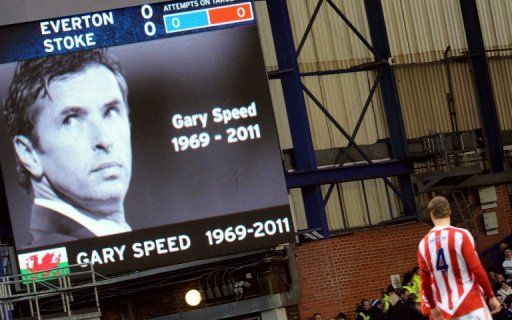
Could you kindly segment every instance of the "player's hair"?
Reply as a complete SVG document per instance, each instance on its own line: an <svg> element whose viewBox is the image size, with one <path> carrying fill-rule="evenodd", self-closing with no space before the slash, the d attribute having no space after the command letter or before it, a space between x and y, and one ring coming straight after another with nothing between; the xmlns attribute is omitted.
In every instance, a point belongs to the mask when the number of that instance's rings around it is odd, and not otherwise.
<svg viewBox="0 0 512 320"><path fill-rule="evenodd" d="M39 147L38 136L34 129L36 125L38 112L42 106L35 108L37 100L48 96L51 100L48 88L52 81L65 79L69 75L80 73L92 65L97 64L101 65L112 71L119 85L125 103L128 108L127 96L128 88L119 63L116 59L107 54L107 49L95 49L95 50L72 53L33 59L18 63L8 92L8 96L4 103L4 112L9 132L12 137L23 135L30 139L36 148ZM17 158L17 169L20 175L20 184L27 189L30 187L30 175Z"/></svg>
<svg viewBox="0 0 512 320"><path fill-rule="evenodd" d="M442 196L435 196L429 203L427 208L427 212L436 218L445 218L450 216L451 212L450 204L446 198Z"/></svg>

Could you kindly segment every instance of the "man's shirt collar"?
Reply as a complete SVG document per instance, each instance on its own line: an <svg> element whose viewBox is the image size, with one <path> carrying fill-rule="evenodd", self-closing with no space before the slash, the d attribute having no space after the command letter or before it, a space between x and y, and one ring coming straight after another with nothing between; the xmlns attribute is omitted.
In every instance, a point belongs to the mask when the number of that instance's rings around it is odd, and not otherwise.
<svg viewBox="0 0 512 320"><path fill-rule="evenodd" d="M98 237L132 231L129 225L125 223L121 224L105 219L94 219L84 215L72 206L64 202L39 198L34 198L34 204L59 213L75 221L90 231Z"/></svg>

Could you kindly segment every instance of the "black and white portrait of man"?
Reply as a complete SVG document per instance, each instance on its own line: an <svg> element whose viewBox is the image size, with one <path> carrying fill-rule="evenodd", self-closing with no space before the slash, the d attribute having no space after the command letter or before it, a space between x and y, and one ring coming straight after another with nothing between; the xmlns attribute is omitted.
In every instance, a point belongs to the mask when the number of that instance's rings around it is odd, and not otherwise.
<svg viewBox="0 0 512 320"><path fill-rule="evenodd" d="M29 230L31 240L26 246L39 246L86 238L96 237L132 231L125 218L124 201L130 183L132 157L127 84L117 61L103 50L95 50L63 55L47 57L22 62L17 65L9 90L4 110L15 153L22 185L34 194Z"/></svg>

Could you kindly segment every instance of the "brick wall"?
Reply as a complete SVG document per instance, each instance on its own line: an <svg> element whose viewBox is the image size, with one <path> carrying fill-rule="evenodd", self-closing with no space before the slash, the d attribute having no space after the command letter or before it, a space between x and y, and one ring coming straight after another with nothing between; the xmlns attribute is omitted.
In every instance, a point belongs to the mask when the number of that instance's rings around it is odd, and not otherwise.
<svg viewBox="0 0 512 320"><path fill-rule="evenodd" d="M430 228L428 224L419 223L359 232L351 235L336 237L326 240L306 244L298 247L297 256L302 289L302 298L299 306L301 319L308 319L316 312L321 312L328 319L340 312L352 313L361 298L379 298L382 292L390 283L390 274L402 274L416 265L417 244Z"/></svg>
<svg viewBox="0 0 512 320"><path fill-rule="evenodd" d="M508 208L507 213L505 213L508 219L508 224L511 231L512 231L512 204L510 203L511 197L507 195L508 199ZM506 189L508 189L507 187Z"/></svg>
<svg viewBox="0 0 512 320"><path fill-rule="evenodd" d="M478 208L474 213L475 222L481 237L478 240L478 245L481 252L493 246L498 242L512 233L512 212L510 204L510 200L508 194L508 190L506 185L496 186L497 200L498 207L484 210ZM496 212L498 223L498 235L485 236L485 228L483 220L483 214L486 212ZM478 196L478 191L477 189L473 192L477 198ZM478 204L478 198L476 200Z"/></svg>

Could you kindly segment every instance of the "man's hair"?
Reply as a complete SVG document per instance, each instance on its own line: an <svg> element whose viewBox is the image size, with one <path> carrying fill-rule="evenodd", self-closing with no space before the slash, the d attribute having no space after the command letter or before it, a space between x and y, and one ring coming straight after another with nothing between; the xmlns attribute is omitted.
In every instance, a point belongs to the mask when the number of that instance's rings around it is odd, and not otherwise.
<svg viewBox="0 0 512 320"><path fill-rule="evenodd" d="M114 74L121 90L125 104L128 108L127 96L128 88L119 63L116 59L107 54L106 49L95 49L97 50L86 51L46 57L29 60L18 63L9 89L8 96L4 104L4 112L10 136L23 135L30 139L36 148L38 145L38 138L35 130L38 108L32 108L38 99L48 96L51 100L48 88L53 80L61 80L69 75L80 73L95 64L104 66ZM17 168L20 175L20 184L26 188L30 186L30 175L17 158Z"/></svg>
<svg viewBox="0 0 512 320"><path fill-rule="evenodd" d="M414 293L410 293L410 295L408 297L407 301L411 303L415 303L417 299L417 295Z"/></svg>
<svg viewBox="0 0 512 320"><path fill-rule="evenodd" d="M399 295L401 296L406 293L409 293L409 290L406 288L401 288L399 291Z"/></svg>
<svg viewBox="0 0 512 320"><path fill-rule="evenodd" d="M427 208L427 212L436 218L445 218L450 216L451 209L448 201L445 197L439 196L435 196L429 203Z"/></svg>
<svg viewBox="0 0 512 320"><path fill-rule="evenodd" d="M405 286L409 285L410 281L411 282L413 275L411 272L405 272L403 276L403 278L402 285Z"/></svg>

